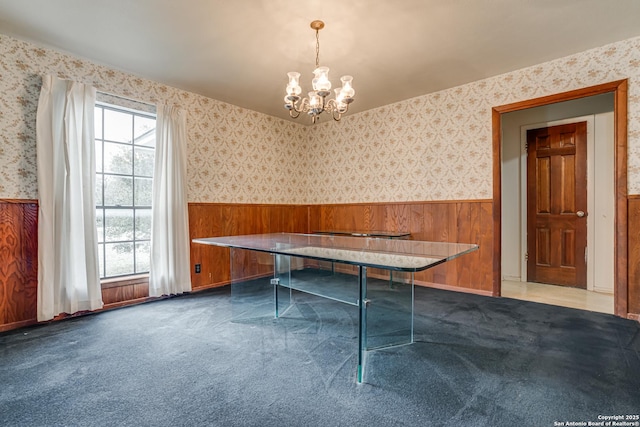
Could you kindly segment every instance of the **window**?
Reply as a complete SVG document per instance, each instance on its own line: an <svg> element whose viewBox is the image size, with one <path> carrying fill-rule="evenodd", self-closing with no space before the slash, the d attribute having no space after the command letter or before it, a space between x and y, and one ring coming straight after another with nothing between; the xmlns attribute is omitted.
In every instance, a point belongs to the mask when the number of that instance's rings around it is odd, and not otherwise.
<svg viewBox="0 0 640 427"><path fill-rule="evenodd" d="M99 254L100 278L109 278L148 273L150 268L150 253L152 182L154 166L155 132L156 120L154 115L104 104L97 104L95 108L96 180L96 208Z"/></svg>

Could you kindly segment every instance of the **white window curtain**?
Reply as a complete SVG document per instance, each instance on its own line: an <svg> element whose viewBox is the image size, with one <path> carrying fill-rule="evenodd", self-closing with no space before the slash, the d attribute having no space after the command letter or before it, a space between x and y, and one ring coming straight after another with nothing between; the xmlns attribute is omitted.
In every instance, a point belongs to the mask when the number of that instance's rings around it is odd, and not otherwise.
<svg viewBox="0 0 640 427"><path fill-rule="evenodd" d="M95 200L95 166L94 111L96 91L93 87L51 76L44 76L36 117L37 168L39 199L37 321L49 320L61 313L74 313L78 311L99 309L103 306L99 274Z"/></svg>
<svg viewBox="0 0 640 427"><path fill-rule="evenodd" d="M186 169L187 165L187 150L186 113L176 106L157 105L155 164L153 182L151 249L151 265L149 281L149 295L156 296L178 294L191 291L190 270L190 246L189 242Z"/></svg>

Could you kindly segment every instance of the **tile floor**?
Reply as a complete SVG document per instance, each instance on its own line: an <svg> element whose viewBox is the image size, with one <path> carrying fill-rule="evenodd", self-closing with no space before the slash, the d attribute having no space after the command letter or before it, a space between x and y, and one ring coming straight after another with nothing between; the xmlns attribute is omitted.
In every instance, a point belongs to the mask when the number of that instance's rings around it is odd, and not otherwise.
<svg viewBox="0 0 640 427"><path fill-rule="evenodd" d="M613 314L614 310L614 301L613 294L602 293L567 287L528 282L506 281L502 281L502 296L504 297L548 304L580 309L604 313Z"/></svg>

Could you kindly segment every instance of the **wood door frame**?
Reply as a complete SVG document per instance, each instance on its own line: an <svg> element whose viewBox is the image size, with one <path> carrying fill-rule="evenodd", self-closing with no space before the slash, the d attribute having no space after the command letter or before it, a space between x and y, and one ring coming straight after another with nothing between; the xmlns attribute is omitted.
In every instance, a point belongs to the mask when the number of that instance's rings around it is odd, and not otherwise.
<svg viewBox="0 0 640 427"><path fill-rule="evenodd" d="M501 217L502 195L501 183L502 171L502 157L501 153L502 141L502 114L606 93L614 92L614 131L615 151L614 155L615 205L615 212L614 255L615 259L614 272L614 312L617 316L628 317L628 218L627 205L628 201L627 178L627 109L628 79L612 82L576 90L495 107L492 108L493 181L493 295L499 296L501 292L501 246L502 222Z"/></svg>

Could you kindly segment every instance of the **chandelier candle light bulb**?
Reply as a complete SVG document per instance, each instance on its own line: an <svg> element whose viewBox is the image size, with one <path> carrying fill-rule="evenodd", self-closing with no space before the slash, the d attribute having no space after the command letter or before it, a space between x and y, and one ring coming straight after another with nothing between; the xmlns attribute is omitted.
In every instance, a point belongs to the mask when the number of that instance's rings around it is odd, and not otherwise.
<svg viewBox="0 0 640 427"><path fill-rule="evenodd" d="M289 79L289 83L287 86L287 95L290 96L298 96L301 92L301 88L299 85L299 81L300 73L296 72L289 72L288 75Z"/></svg>
<svg viewBox="0 0 640 427"><path fill-rule="evenodd" d="M323 66L316 68L313 72L316 77L312 80L312 84L314 91L317 91L320 96L327 96L326 92L328 92L331 88L331 83L328 77L329 68Z"/></svg>
<svg viewBox="0 0 640 427"><path fill-rule="evenodd" d="M313 124L319 120L319 115L325 111L331 114L334 120L339 121L342 115L347 112L349 104L353 101L355 91L352 86L353 77L346 75L341 78L342 87L334 89L335 95L335 99L326 99L331 93L331 82L329 79L329 68L325 66L319 66L319 32L324 26L324 22L317 20L310 23L311 28L316 31L316 68L313 72L314 76L312 83L313 92L308 92L308 98L301 99L300 95L302 91L299 81L300 73L296 72L288 72L289 81L286 87L286 95L284 98L285 103L284 107L288 110L291 117L295 118L299 117L300 113L304 112L311 116Z"/></svg>

